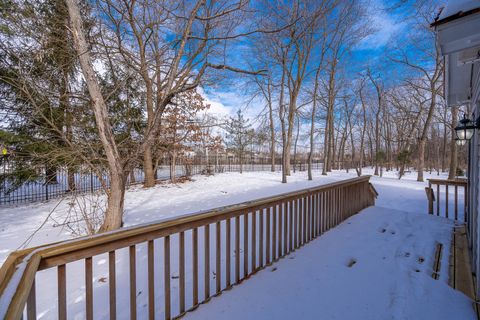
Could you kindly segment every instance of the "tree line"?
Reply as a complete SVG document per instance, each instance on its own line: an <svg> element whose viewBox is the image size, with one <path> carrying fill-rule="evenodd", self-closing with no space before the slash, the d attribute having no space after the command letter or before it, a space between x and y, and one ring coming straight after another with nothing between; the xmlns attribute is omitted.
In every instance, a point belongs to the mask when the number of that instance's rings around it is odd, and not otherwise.
<svg viewBox="0 0 480 320"><path fill-rule="evenodd" d="M452 133L458 117L458 109L447 109L443 97L443 63L428 23L433 21L437 8L428 1L416 1L408 18L410 26L415 29L402 44L392 45L380 53L382 60L363 62L356 54L364 41L375 32L365 1L329 0L261 1L233 0L163 1L141 0L101 0L97 1L57 0L34 1L2 0L0 24L0 96L2 103L1 143L28 159L20 168L27 177L32 163L48 164L48 168L66 167L73 187L74 174L80 164L87 166L102 180L104 169L108 172L108 184L104 181L107 205L99 232L121 228L127 178L135 168L141 167L145 175L144 187L155 186L155 172L161 158L167 154L174 165L179 156L195 148L230 149L242 159L250 144L267 145L274 172L276 155L282 157L282 182L287 182L299 142L307 145L308 179L313 179L312 164L314 156L323 158L323 175L334 169L355 169L360 176L365 165L373 165L378 176L385 170L398 169L400 177L412 166L418 171L418 181L423 181L425 170L449 171L452 176L458 171L457 150ZM234 82L241 82L244 93L260 111L254 128L240 111L229 119L216 119L207 112L209 106L199 88L227 87ZM387 10L396 10L405 4L401 1Z"/></svg>

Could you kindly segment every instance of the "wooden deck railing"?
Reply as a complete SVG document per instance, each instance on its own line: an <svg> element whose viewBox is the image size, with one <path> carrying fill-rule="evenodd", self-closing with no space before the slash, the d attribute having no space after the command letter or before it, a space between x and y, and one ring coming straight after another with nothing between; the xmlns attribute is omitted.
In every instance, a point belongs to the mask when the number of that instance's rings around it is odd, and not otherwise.
<svg viewBox="0 0 480 320"><path fill-rule="evenodd" d="M442 216L457 221L467 222L467 198L468 194L467 190L468 180L466 179L445 180L441 179L428 179L429 183L429 186L425 188L428 202L428 214L435 214L438 216ZM434 207L434 201L436 204Z"/></svg>
<svg viewBox="0 0 480 320"><path fill-rule="evenodd" d="M163 221L84 238L18 251L11 254L0 270L0 318L17 319L22 317L37 319L37 299L49 294L54 295L48 299L50 307L57 308L48 316L64 319L71 315L70 307L78 301L67 303L67 295L73 289L84 290L83 318L90 319L94 318L94 301L101 313L97 317L115 319L119 310L118 304L125 303L122 308L122 317L133 319L147 317L152 319L163 314L165 319L180 316L204 302L248 278L253 274L302 246L359 211L374 204L376 194L369 182L369 175L299 191ZM100 294L94 290L94 267L93 258L98 259L98 255L106 255L108 262L108 279L104 293L108 298L102 306L98 307ZM42 270L57 268L50 282L56 282L56 290L46 290L40 283ZM144 292L139 290L142 276L146 281L142 282L146 287ZM72 288L79 278L83 278L78 288ZM119 294L125 297L122 302L116 301ZM145 257L141 256L140 246L145 249ZM146 302L140 305L140 294ZM124 275L115 270L125 270ZM187 294L186 282L190 287ZM172 288L171 279L176 283Z"/></svg>

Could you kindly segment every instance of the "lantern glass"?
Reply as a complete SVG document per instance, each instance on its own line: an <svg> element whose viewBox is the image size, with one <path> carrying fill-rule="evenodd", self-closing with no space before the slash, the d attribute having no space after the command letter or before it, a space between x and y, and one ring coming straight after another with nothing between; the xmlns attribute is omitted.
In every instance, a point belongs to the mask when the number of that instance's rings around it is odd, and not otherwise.
<svg viewBox="0 0 480 320"><path fill-rule="evenodd" d="M466 140L470 140L472 137L474 133L474 127L472 126L467 126L469 127L465 128L465 138Z"/></svg>
<svg viewBox="0 0 480 320"><path fill-rule="evenodd" d="M459 146L464 146L466 144L467 140L463 139L457 139L459 138L455 139L456 144Z"/></svg>
<svg viewBox="0 0 480 320"><path fill-rule="evenodd" d="M457 126L455 129L456 135L458 140L465 140L466 138L466 132L464 128L460 126Z"/></svg>

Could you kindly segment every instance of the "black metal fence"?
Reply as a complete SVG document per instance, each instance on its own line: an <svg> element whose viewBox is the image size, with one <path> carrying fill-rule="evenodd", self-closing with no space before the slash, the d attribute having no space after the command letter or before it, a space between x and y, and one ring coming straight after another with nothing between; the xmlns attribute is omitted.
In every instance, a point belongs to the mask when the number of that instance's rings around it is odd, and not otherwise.
<svg viewBox="0 0 480 320"><path fill-rule="evenodd" d="M19 184L14 183L12 177L15 173L19 162L14 158L3 157L0 175L0 207L22 203L32 203L62 197L73 194L79 194L96 191L102 189L102 180L107 187L109 183L107 173L103 174L102 179L96 174L90 169L81 167L70 171L66 168L62 167L53 168L42 165L33 165L28 170L35 173L30 177L23 177L25 181ZM250 156L245 157L242 162L236 157L215 155L210 157L200 156L178 158L173 166L170 158L163 158L156 169L156 181L165 181L202 174L206 175L227 172L271 171L271 158L266 157ZM144 180L144 173L142 168L137 168L131 172L127 179L127 186L142 184ZM291 170L296 171L305 171L307 167L306 157L302 156L296 161L291 163ZM275 158L275 171L281 170L281 158ZM313 169L321 169L321 164L317 158L313 164Z"/></svg>

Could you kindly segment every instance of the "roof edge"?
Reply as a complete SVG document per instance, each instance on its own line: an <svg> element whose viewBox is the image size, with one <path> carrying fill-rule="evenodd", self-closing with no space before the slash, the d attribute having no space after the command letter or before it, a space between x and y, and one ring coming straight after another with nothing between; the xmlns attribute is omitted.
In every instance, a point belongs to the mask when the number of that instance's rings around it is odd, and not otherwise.
<svg viewBox="0 0 480 320"><path fill-rule="evenodd" d="M434 27L462 18L476 13L480 13L480 7L463 12L465 11L460 11L455 14L442 19L438 20L438 16L436 19L433 23L430 24L430 27Z"/></svg>

